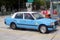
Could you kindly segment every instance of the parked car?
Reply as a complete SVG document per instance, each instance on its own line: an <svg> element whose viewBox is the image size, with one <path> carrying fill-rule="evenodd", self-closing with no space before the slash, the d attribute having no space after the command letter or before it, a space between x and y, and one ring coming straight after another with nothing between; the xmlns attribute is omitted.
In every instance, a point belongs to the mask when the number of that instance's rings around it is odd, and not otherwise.
<svg viewBox="0 0 60 40"><path fill-rule="evenodd" d="M13 29L20 28L33 29L39 30L39 32L43 33L47 33L49 31L56 30L57 26L57 21L53 19L47 18L45 18L40 14L36 12L17 12L13 14L14 15L10 17L6 17L4 21L6 25L11 26L9 27Z"/></svg>

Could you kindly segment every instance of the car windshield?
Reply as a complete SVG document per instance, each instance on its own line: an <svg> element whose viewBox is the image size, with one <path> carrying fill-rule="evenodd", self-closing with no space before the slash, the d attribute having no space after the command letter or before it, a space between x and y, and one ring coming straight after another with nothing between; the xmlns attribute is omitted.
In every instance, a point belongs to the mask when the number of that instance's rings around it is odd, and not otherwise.
<svg viewBox="0 0 60 40"><path fill-rule="evenodd" d="M36 19L40 19L44 17L40 14L38 13L32 13L32 14Z"/></svg>

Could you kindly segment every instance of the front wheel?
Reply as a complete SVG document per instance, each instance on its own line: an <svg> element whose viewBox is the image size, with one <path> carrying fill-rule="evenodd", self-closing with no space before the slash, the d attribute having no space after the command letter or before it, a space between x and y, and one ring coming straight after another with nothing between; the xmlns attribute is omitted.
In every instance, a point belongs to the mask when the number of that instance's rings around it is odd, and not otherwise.
<svg viewBox="0 0 60 40"><path fill-rule="evenodd" d="M16 24L12 23L10 26L10 28L15 29L16 29Z"/></svg>
<svg viewBox="0 0 60 40"><path fill-rule="evenodd" d="M44 33L43 34L48 32L48 30L46 26L43 25L39 27L39 28L40 33Z"/></svg>

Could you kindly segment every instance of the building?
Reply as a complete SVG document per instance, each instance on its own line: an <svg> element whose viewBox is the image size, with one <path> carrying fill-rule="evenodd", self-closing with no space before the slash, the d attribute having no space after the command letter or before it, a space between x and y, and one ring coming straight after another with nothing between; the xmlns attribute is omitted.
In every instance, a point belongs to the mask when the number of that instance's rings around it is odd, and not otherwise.
<svg viewBox="0 0 60 40"><path fill-rule="evenodd" d="M49 2L52 2L52 7L53 9L51 10L57 10L57 15L60 19L60 0L52 0ZM51 6L51 5L50 4L50 6ZM52 13L52 15L53 15L53 14Z"/></svg>

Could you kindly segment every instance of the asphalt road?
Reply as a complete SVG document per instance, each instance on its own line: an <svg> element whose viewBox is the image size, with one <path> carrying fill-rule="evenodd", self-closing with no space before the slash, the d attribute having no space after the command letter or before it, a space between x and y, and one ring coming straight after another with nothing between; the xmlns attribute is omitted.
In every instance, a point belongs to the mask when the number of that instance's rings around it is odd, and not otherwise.
<svg viewBox="0 0 60 40"><path fill-rule="evenodd" d="M9 27L4 24L4 18L6 18L2 16L2 18L0 15L0 40L60 40L60 27L58 26L56 31L53 31L47 34L42 34L37 31L33 30L20 30L22 29L14 30L10 29Z"/></svg>

